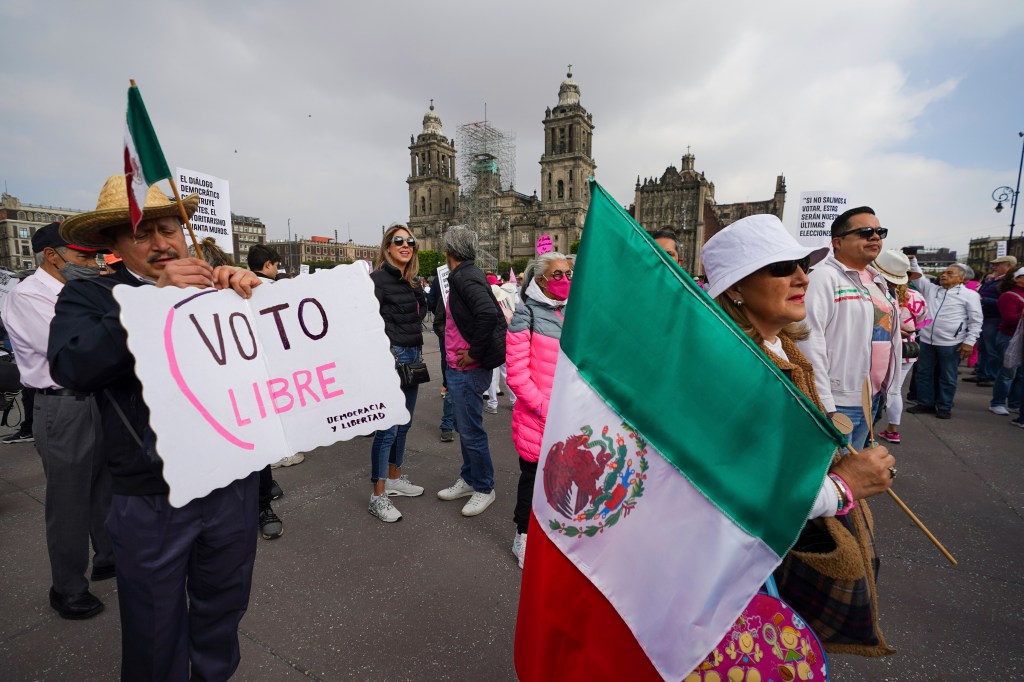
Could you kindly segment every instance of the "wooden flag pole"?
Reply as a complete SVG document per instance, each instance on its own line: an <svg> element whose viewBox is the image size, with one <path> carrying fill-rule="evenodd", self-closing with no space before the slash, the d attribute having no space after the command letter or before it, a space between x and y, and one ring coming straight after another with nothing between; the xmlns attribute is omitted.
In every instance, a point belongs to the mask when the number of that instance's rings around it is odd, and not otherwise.
<svg viewBox="0 0 1024 682"><path fill-rule="evenodd" d="M180 215L185 224L196 252L196 256L201 260L205 260L204 254L197 240L193 230L188 216L176 184L172 177L169 181L173 191L179 209Z"/></svg>
<svg viewBox="0 0 1024 682"><path fill-rule="evenodd" d="M177 186L172 176L169 180L181 217L185 224L194 247L198 258L205 260L204 254L197 240L193 230L186 210L184 206ZM134 79L130 79L130 87L138 87Z"/></svg>
<svg viewBox="0 0 1024 682"><path fill-rule="evenodd" d="M952 565L957 566L957 561L942 544L927 528L905 503L901 499L890 487L886 492L919 528ZM872 414L872 403L869 379L865 378L862 393L862 407L865 419L870 431L870 441L872 446L876 445L874 438ZM857 454L856 450L848 444L847 448L852 454Z"/></svg>

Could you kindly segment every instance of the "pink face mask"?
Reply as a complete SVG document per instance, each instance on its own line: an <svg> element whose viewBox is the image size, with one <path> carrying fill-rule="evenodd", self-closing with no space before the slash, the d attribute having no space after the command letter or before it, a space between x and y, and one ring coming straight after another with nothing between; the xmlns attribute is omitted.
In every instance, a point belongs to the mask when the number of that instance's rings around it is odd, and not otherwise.
<svg viewBox="0 0 1024 682"><path fill-rule="evenodd" d="M548 292L551 297L562 301L567 300L569 294L571 282L572 281L564 277L558 280L549 280L546 287Z"/></svg>

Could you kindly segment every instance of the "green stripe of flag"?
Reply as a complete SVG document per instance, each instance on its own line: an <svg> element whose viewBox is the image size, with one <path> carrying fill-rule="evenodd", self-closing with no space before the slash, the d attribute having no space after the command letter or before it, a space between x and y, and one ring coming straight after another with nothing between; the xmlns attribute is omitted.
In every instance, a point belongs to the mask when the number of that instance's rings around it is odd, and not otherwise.
<svg viewBox="0 0 1024 682"><path fill-rule="evenodd" d="M721 311L695 283L596 182L591 180L591 197L560 346L592 388L644 436L713 503L749 534L760 538L781 556L792 546L821 485L833 452L843 439L830 423Z"/></svg>
<svg viewBox="0 0 1024 682"><path fill-rule="evenodd" d="M132 86L128 90L127 123L143 172L146 184L151 185L163 179L168 179L172 177L157 137L140 94L138 87Z"/></svg>

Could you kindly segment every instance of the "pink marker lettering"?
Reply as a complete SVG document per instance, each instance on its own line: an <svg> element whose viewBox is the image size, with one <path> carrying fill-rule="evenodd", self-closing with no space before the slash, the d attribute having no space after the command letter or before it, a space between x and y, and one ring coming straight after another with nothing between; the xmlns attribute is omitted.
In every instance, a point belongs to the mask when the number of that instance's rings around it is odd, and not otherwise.
<svg viewBox="0 0 1024 682"><path fill-rule="evenodd" d="M233 389L228 388L229 397L236 421L238 426L244 426L251 423L251 419L241 417L237 404L236 398Z"/></svg>
<svg viewBox="0 0 1024 682"><path fill-rule="evenodd" d="M302 407L306 406L306 399L303 393L308 393L314 402L318 403L320 399L315 392L310 387L312 380L312 373L308 370L300 370L293 373L292 377L298 399Z"/></svg>
<svg viewBox="0 0 1024 682"><path fill-rule="evenodd" d="M283 378L272 378L267 381L267 388L269 396L274 408L275 413L279 414L291 410L295 402L293 397L289 391L289 383L287 379ZM279 403L279 398L286 398L287 402L284 406Z"/></svg>
<svg viewBox="0 0 1024 682"><path fill-rule="evenodd" d="M325 373L329 370L335 369L336 365L335 361L317 367L316 371L321 391L325 399L342 396L345 392L341 389L334 391L329 391L328 387L336 382L335 377L326 377Z"/></svg>

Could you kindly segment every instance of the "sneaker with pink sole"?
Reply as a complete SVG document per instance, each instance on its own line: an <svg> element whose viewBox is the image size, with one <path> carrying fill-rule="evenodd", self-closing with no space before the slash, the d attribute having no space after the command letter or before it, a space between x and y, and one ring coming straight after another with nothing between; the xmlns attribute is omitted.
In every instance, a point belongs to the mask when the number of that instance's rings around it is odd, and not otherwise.
<svg viewBox="0 0 1024 682"><path fill-rule="evenodd" d="M880 438L891 443L898 444L902 441L899 433L883 430L878 433L878 435Z"/></svg>

